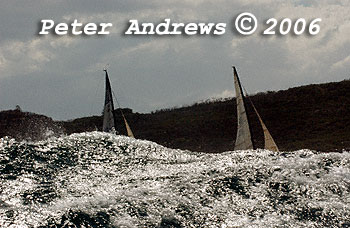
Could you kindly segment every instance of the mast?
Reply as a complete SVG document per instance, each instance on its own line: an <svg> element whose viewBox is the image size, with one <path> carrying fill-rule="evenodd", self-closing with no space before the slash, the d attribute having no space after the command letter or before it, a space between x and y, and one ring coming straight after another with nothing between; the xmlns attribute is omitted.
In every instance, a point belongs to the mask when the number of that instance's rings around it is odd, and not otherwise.
<svg viewBox="0 0 350 228"><path fill-rule="evenodd" d="M245 99L240 81L239 82L238 74L235 67L233 65L233 71L235 88L236 92L237 114L237 132L234 150L243 150L254 149L253 141L252 141L250 125L249 120L246 113L246 108Z"/></svg>
<svg viewBox="0 0 350 228"><path fill-rule="evenodd" d="M108 70L104 69L105 73L105 79L106 83L105 88L105 102L103 112L103 126L102 130L105 132L111 132L115 131L115 120L113 110L114 112L114 106L113 102L112 93L111 87L107 71Z"/></svg>

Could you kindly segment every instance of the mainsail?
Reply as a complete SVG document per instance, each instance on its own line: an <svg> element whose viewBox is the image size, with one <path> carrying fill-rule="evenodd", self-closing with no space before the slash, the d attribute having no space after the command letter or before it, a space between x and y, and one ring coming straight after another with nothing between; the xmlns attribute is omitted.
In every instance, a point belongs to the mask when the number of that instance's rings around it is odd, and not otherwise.
<svg viewBox="0 0 350 228"><path fill-rule="evenodd" d="M245 99L243 93L240 81L239 80L237 72L235 67L233 65L233 71L235 88L236 92L237 114L237 132L234 150L245 150L252 149L254 148L252 139L251 134L249 120L246 113Z"/></svg>
<svg viewBox="0 0 350 228"><path fill-rule="evenodd" d="M107 70L103 70L105 71L105 79L106 83L105 87L105 102L103 112L103 131L106 132L111 132L115 131L115 125L114 112L113 114L114 109L112 93L111 87L108 75Z"/></svg>

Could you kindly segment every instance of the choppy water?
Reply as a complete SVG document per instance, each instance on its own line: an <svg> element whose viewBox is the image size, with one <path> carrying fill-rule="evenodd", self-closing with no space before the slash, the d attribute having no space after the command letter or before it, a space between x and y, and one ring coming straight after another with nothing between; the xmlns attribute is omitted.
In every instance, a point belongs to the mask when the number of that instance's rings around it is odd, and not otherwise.
<svg viewBox="0 0 350 228"><path fill-rule="evenodd" d="M350 153L317 153L306 150L278 154L265 150L230 152L219 154L205 154L169 149L151 142L131 139L126 137L94 132L78 134L34 143L17 142L8 138L0 139L0 227L176 227L350 227Z"/></svg>

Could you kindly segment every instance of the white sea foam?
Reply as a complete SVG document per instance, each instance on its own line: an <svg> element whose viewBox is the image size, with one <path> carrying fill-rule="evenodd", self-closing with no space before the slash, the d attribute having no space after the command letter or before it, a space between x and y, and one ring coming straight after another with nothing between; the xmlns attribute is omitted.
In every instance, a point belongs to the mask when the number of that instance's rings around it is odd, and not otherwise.
<svg viewBox="0 0 350 228"><path fill-rule="evenodd" d="M108 215L107 223L112 227L164 227L168 224L180 227L299 227L345 226L350 223L350 153L318 153L308 150L280 153L265 150L233 151L220 154L208 154L170 149L152 142L97 132L76 134L59 138L52 138L36 143L22 143L6 138L0 140L0 227L6 227L12 224L25 227L36 227L55 223L58 227L64 218L67 224L74 224L73 215L82 219L87 216L97 220L104 214Z"/></svg>

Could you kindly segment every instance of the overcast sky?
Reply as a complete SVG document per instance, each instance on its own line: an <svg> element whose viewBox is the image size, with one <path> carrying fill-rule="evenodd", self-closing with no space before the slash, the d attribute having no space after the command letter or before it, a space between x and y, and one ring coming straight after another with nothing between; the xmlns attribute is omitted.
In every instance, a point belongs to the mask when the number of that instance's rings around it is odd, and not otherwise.
<svg viewBox="0 0 350 228"><path fill-rule="evenodd" d="M228 97L234 95L234 89L231 65L237 66L242 83L250 93L271 90L278 90L306 84L338 81L350 78L350 0L310 0L306 1L288 0L275 1L269 0L242 0L238 1L226 0L187 0L183 1L169 0L126 1L94 0L65 1L61 0L15 1L0 0L0 110L14 109L17 104L24 110L47 115L55 119L64 120L101 113L104 100L104 86L103 67L108 64L112 87L117 95L122 106L131 108L136 112L148 112L158 109L189 104L212 97ZM169 17L172 22L227 23L226 33L221 36L138 36L124 35L129 19L136 19L142 22L160 22ZM38 36L41 19L51 19L57 22L70 22L76 19L84 23L91 22L109 22L114 24L107 36ZM309 21L315 18L322 18L320 33L314 36L307 35L263 36L259 34L265 27L262 22L273 17L280 19L286 17L296 19L301 17ZM259 22L258 31L251 36L239 36L232 31L233 21L238 14L244 12L254 13Z"/></svg>

